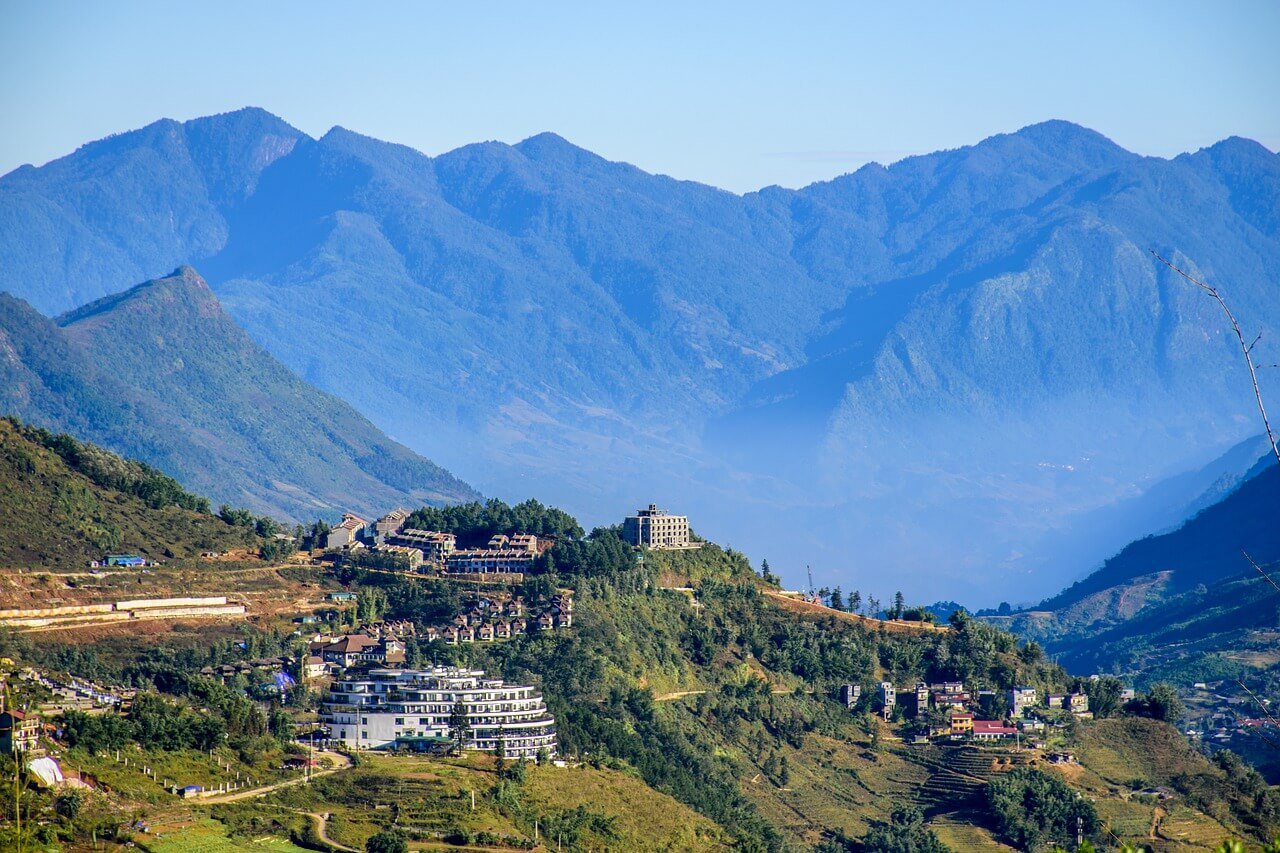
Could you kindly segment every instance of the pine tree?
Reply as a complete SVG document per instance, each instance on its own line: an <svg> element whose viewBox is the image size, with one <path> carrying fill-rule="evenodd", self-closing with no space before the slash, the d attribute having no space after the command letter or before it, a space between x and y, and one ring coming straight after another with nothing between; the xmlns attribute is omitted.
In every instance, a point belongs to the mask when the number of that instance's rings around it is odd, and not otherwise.
<svg viewBox="0 0 1280 853"><path fill-rule="evenodd" d="M848 601L848 607L850 612L855 613L861 613L862 599L860 591L856 590L850 594Z"/></svg>
<svg viewBox="0 0 1280 853"><path fill-rule="evenodd" d="M893 618L900 620L903 615L905 607L905 601L902 591L895 592Z"/></svg>
<svg viewBox="0 0 1280 853"><path fill-rule="evenodd" d="M450 736L454 742L455 751L460 754L471 737L471 727L466 706L462 701L458 699L452 710L448 722Z"/></svg>

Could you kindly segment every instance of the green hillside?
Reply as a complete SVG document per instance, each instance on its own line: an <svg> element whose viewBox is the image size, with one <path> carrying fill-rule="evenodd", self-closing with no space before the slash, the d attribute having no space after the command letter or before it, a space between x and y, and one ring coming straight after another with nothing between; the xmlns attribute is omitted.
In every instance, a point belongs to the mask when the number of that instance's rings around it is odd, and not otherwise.
<svg viewBox="0 0 1280 853"><path fill-rule="evenodd" d="M0 294L0 374L0 410L48 428L67 431L168 471L185 485L212 498L261 513L303 521L349 509L370 514L394 505L415 505L473 498L477 493L448 472L385 436L347 404L310 386L251 340L225 313L201 277L185 266L172 275L95 302L52 322L16 298Z"/></svg>
<svg viewBox="0 0 1280 853"><path fill-rule="evenodd" d="M249 528L232 526L210 512L208 500L187 493L177 482L154 469L70 438L23 425L11 418L0 418L0 530L0 569L15 567L76 567L116 550L156 559L194 557L202 551L257 547L260 543Z"/></svg>
<svg viewBox="0 0 1280 853"><path fill-rule="evenodd" d="M438 758L361 753L354 768L334 770L308 787L280 789L261 799L202 806L168 800L151 779L130 777L151 799L114 804L118 815L144 808L170 822L169 842L225 846L287 837L304 846L316 846L315 814L330 841L359 851L373 834L395 828L423 849L550 849L559 834L567 850L718 849L793 851L1032 849L1069 831L1061 816L1079 809L1087 836L1102 847L1138 841L1157 853L1198 850L1231 834L1259 841L1280 833L1280 794L1227 753L1210 759L1195 751L1169 723L1121 716L1093 721L1045 712L1063 724L1044 733L1050 749L1075 752L1080 763L1051 764L1046 751L1022 744L914 743L911 718L884 721L870 711L876 683L963 680L970 691L1028 685L1056 693L1085 686L1040 650L987 623L959 614L942 630L882 624L819 608L785 608L740 553L710 544L691 552L644 552L642 560L608 528L583 536L569 525L516 589L530 603L566 587L574 590L573 625L500 642L454 645L413 639L405 653L413 662L475 666L513 682L538 686L556 718L560 752L570 767L501 768L491 757ZM256 683L253 675L235 676L224 686L199 674L202 668L291 650L294 613L286 609L249 624L214 626L196 641L175 631L152 638L155 648L110 646L105 639L64 644L11 642L0 650L24 663L52 669L81 668L102 681L159 690L192 710L177 717L225 716L227 756L238 762L256 761L277 718L313 721L314 697L289 692L282 705L236 717ZM477 588L469 581L385 573L341 565L325 571L358 594L361 617L439 625L463 612ZM69 756L115 778L129 775L106 756L82 757L83 743ZM835 698L842 684L860 684L864 698L851 710ZM1025 809L1007 807L1019 785L1037 786ZM333 630L335 617L321 616L315 630ZM1168 789L1161 800L1143 792L1150 784ZM154 737L143 748L164 748Z"/></svg>
<svg viewBox="0 0 1280 853"><path fill-rule="evenodd" d="M904 803L919 808L929 829L961 850L974 843L997 850L1000 828L982 806L985 783L1018 766L1057 774L1031 752L908 744L899 739L910 728L885 724L866 713L877 682L886 678L899 685L961 678L973 689L1034 685L1042 691L1063 691L1079 683L1038 650L979 620L960 618L950 631L920 633L880 631L827 616L803 617L777 607L742 555L710 545L695 553L649 552L643 561L554 559L562 574L530 580L529 593L552 582L577 588L574 630L547 632L512 643L425 647L422 654L431 660L480 666L515 681L539 683L558 719L562 750L592 763L634 774L714 820L745 849L857 849L860 840ZM1189 790L1177 795L1191 821L1218 834L1280 832L1280 820L1268 810L1255 814L1247 805L1212 805L1208 794L1193 802ZM384 591L391 618L436 612L448 594L437 585L370 574L356 582ZM1083 777L1063 776L1069 784L1121 815L1142 807L1086 763ZM1175 728L1145 720L1141 732L1164 743L1181 743L1180 757L1197 776L1225 786L1226 772L1185 746ZM853 713L833 699L840 684L860 683L865 699ZM1086 745L1093 723L1079 722L1055 739L1064 749ZM605 555L611 531L592 533ZM1105 840L1111 824L1104 819L1098 840ZM1183 849L1172 841L1157 850Z"/></svg>

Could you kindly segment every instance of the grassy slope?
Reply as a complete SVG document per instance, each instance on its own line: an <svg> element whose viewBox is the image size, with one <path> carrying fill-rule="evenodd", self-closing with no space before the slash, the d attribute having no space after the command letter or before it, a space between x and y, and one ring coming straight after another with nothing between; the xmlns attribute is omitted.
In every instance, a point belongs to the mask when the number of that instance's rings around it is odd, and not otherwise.
<svg viewBox="0 0 1280 853"><path fill-rule="evenodd" d="M1146 719L1113 719L1100 721L1081 729L1078 755L1083 767L1067 777L1074 785L1096 800L1100 816L1111 824L1112 831L1126 838L1144 838L1157 850L1202 849L1216 844L1241 826L1232 816L1226 799L1232 795L1222 771L1195 750L1173 728ZM1173 785L1179 778L1196 778L1224 787L1215 802L1199 809L1180 796L1168 802L1133 794L1131 789Z"/></svg>
<svg viewBox="0 0 1280 853"><path fill-rule="evenodd" d="M307 853L307 849L276 836L262 836L255 838L228 835L227 825L214 820L200 819L164 833L162 837L136 836L135 841L139 848L150 853Z"/></svg>
<svg viewBox="0 0 1280 853"><path fill-rule="evenodd" d="M0 528L6 532L0 539L0 567L81 567L89 559L99 558L107 551L132 552L159 559L167 549L179 556L194 556L203 550L224 550L253 544L239 531L213 516L173 507L153 509L138 498L97 485L72 469L56 454L24 436L10 421L0 419Z"/></svg>
<svg viewBox="0 0 1280 853"><path fill-rule="evenodd" d="M476 755L452 758L368 756L357 769L316 781L310 788L291 788L274 793L259 807L333 813L326 833L334 840L361 850L367 837L395 821L409 836L430 842L435 834L486 832L516 840L534 838L536 818L540 835L546 831L550 819L553 832L557 815L582 807L612 824L607 832L594 827L581 831L580 847L598 850L724 850L726 834L707 819L624 773L607 769L530 767L525 782L500 799L493 793L497 778L492 757ZM472 810L471 792L477 796Z"/></svg>
<svg viewBox="0 0 1280 853"><path fill-rule="evenodd" d="M694 609L692 597L678 592L596 595L580 589L579 612L573 637L537 638L525 655L509 656L519 647L509 646L497 654L477 649L480 664L544 682L570 748L624 755L628 736L650 724L659 732L663 750L680 750L686 743L695 754L715 757L702 773L706 791L728 780L755 812L780 833L779 844L808 846L839 832L856 839L903 801L918 801L940 834L959 848L993 841L982 810L955 788L947 771L955 762L967 763L968 792L980 792L982 781L1029 758L1009 753L1005 762L992 767L989 752L954 751L895 743L890 729L883 727L876 747L860 719L822 698L832 683L797 676L797 662L784 666L767 649L752 651L754 628L766 634L791 629L846 637L853 646L869 641L867 631L829 619L797 618L770 606L764 599L740 610L722 608L705 585L698 596L703 609ZM751 585L736 559L713 547L700 553L649 555L666 584L679 585L729 581ZM1136 734L1110 754L1097 749L1084 753L1086 788L1105 816L1114 815L1125 833L1133 829L1121 819L1132 810L1126 793L1090 767L1095 762L1114 773L1114 765L1152 753ZM882 637L871 670L878 679L905 648L931 648L941 640L936 637ZM630 688L708 691L654 703L652 723L616 696ZM610 662L589 678L565 680L535 663L584 656L601 657ZM685 791L678 777L647 770L642 756L624 758L618 766L639 765L651 783L693 803L699 794ZM1166 745L1163 754L1179 743L1185 760L1189 749L1171 726L1141 721L1138 731ZM697 659L698 622L730 640L709 661ZM582 704L600 702L627 732L612 731L581 716ZM1206 832L1227 833L1222 823L1183 803L1180 815ZM733 692L754 679L768 682L768 696L735 701ZM1220 782L1224 775L1196 755L1195 769ZM804 733L794 742L779 734L790 721L799 721ZM1107 741L1112 728L1104 720L1090 744ZM785 758L787 778L767 768ZM593 731L589 738L574 730L580 727ZM1095 724L1083 723L1080 731L1091 732ZM1240 826L1226 813L1225 825ZM1015 659L1000 664L1020 668Z"/></svg>

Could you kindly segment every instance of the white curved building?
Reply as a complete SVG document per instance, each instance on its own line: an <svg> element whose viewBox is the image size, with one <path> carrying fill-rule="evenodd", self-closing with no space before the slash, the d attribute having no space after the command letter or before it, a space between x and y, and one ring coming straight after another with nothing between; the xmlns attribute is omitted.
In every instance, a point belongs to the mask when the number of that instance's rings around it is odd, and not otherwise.
<svg viewBox="0 0 1280 853"><path fill-rule="evenodd" d="M364 675L335 681L321 705L320 720L328 727L331 738L355 749L425 749L445 746L450 738L449 717L460 700L467 711L471 733L465 749L496 751L501 740L507 757L533 758L544 748L554 757L557 749L555 722L539 693L531 686L505 684L501 679L488 678L483 671L444 667L423 670L373 669Z"/></svg>

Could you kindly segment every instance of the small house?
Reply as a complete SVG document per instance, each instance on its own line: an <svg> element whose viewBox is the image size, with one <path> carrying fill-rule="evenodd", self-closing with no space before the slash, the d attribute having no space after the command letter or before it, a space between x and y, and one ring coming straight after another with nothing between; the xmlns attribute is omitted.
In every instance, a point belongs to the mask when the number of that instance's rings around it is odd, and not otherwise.
<svg viewBox="0 0 1280 853"><path fill-rule="evenodd" d="M0 711L0 753L31 752L38 750L40 727L40 717L34 714L15 710Z"/></svg>
<svg viewBox="0 0 1280 853"><path fill-rule="evenodd" d="M964 712L953 712L948 716L949 730L950 734L956 736L963 736L973 731L974 725L974 717L972 713Z"/></svg>
<svg viewBox="0 0 1280 853"><path fill-rule="evenodd" d="M994 741L1016 736L1017 729L1005 725L1003 721L973 720L971 724L971 737L977 741Z"/></svg>

